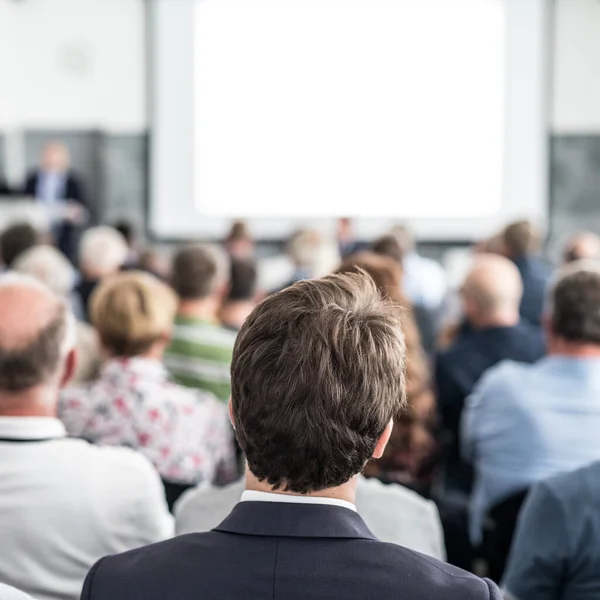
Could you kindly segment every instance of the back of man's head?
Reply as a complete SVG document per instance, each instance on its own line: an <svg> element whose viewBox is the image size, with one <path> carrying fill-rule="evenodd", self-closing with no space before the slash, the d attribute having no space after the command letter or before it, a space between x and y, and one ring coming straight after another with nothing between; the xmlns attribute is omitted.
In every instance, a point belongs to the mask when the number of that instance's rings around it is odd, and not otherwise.
<svg viewBox="0 0 600 600"><path fill-rule="evenodd" d="M504 257L492 254L481 254L476 257L463 285L462 292L466 316L473 325L478 326L506 325L512 322L517 323L519 316L519 308L523 292L523 287L521 277L517 268L511 261Z"/></svg>
<svg viewBox="0 0 600 600"><path fill-rule="evenodd" d="M208 245L197 244L186 247L177 252L173 260L172 275L172 286L181 300L191 301L209 298L220 293L227 279L227 263L225 258L218 249Z"/></svg>
<svg viewBox="0 0 600 600"><path fill-rule="evenodd" d="M550 296L550 327L552 335L571 344L592 345L600 346L600 266L597 262L587 261L579 261L566 266L559 272L558 277L552 288Z"/></svg>
<svg viewBox="0 0 600 600"><path fill-rule="evenodd" d="M372 280L365 273L330 276L319 280L305 280L267 298L257 307L246 321L237 338L232 363L232 411L239 442L254 476L275 488L297 493L308 493L342 485L360 472L373 453L379 439L392 419L396 418L405 407L405 347L398 308L382 299Z"/></svg>
<svg viewBox="0 0 600 600"><path fill-rule="evenodd" d="M48 245L38 245L23 253L15 262L13 268L16 273L32 277L41 282L61 298L67 298L73 289L74 279L74 270L67 258L58 249Z"/></svg>
<svg viewBox="0 0 600 600"><path fill-rule="evenodd" d="M564 263L566 264L581 260L596 260L600 259L600 238L597 234L590 232L579 232L572 237L567 243L563 254Z"/></svg>
<svg viewBox="0 0 600 600"><path fill-rule="evenodd" d="M254 299L257 291L257 279L258 275L255 261L249 259L245 260L239 259L232 259L230 267L230 288L227 296L227 300L232 302L239 301L245 301Z"/></svg>
<svg viewBox="0 0 600 600"><path fill-rule="evenodd" d="M126 241L120 233L111 227L105 226L98 226L87 230L82 237L79 248L79 262L80 268L85 277L89 279L99 279L117 273L125 263L128 253L128 249Z"/></svg>
<svg viewBox="0 0 600 600"><path fill-rule="evenodd" d="M517 259L525 257L535 253L539 250L540 242L540 237L532 223L526 220L522 220L510 224L506 226L502 233L502 240L504 248L504 254L511 259Z"/></svg>
<svg viewBox="0 0 600 600"><path fill-rule="evenodd" d="M3 404L7 397L13 397L39 386L52 385L59 386L65 358L74 345L74 325L64 302L40 283L28 277L13 274L0 277L0 313L3 317L0 321L0 414L4 409Z"/></svg>
<svg viewBox="0 0 600 600"><path fill-rule="evenodd" d="M39 239L38 233L33 226L27 223L20 223L7 227L0 236L0 252L4 263L7 268L11 268L17 258L38 243Z"/></svg>
<svg viewBox="0 0 600 600"><path fill-rule="evenodd" d="M397 238L393 235L385 235L376 240L373 245L372 249L375 254L390 257L398 264L402 265L404 256L403 251Z"/></svg>

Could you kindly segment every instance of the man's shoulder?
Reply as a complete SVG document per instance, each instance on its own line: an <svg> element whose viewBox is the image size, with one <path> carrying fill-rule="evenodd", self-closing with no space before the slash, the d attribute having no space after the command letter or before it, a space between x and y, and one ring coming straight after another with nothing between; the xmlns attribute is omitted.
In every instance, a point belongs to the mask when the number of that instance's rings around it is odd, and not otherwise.
<svg viewBox="0 0 600 600"><path fill-rule="evenodd" d="M212 531L213 532L188 534L119 555L103 559L95 569L92 579L100 591L98 597L108 597L109 593L135 591L142 597L144 588L149 589L162 584L167 578L182 587L192 589L201 581L208 586L219 584L219 577L236 579L229 569L225 571L219 567L236 562L238 577L250 577L251 572L267 572L257 564L261 561L275 561L286 552L281 547L281 539L292 543L296 552L298 543L313 547L311 552L299 555L294 567L297 575L305 559L312 565L314 554L319 552L318 545L325 547L329 540L294 538L276 538L256 536L240 536ZM343 581L346 572L349 580L361 577L361 584L388 590L400 585L408 586L423 598L446 598L450 600L462 600L466 598L486 600L501 598L495 586L471 574L447 564L397 545L373 540L331 540L341 544L334 552L327 552L329 562L340 561L340 568L331 572L332 580ZM373 564L377 564L377 575L373 575ZM364 570L364 578L354 570ZM240 561L246 561L246 573ZM312 556L310 560L301 557Z"/></svg>
<svg viewBox="0 0 600 600"><path fill-rule="evenodd" d="M187 319L180 317L175 318L174 338L186 341L218 346L233 347L238 333L217 323L211 323L207 321Z"/></svg>
<svg viewBox="0 0 600 600"><path fill-rule="evenodd" d="M513 387L515 383L518 383L519 389L527 385L530 377L537 372L538 368L537 363L526 363L509 360L503 360L486 371L482 377L478 385L480 391L494 391L494 392Z"/></svg>
<svg viewBox="0 0 600 600"><path fill-rule="evenodd" d="M537 485L538 495L548 498L552 498L562 506L567 514L576 514L583 506L590 505L597 506L600 502L600 460L576 470L560 474L543 481Z"/></svg>

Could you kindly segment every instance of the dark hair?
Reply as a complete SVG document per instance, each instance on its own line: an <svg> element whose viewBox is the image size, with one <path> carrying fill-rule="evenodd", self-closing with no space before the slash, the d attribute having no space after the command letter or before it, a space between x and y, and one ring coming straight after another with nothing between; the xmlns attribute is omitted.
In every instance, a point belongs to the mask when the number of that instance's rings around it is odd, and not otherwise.
<svg viewBox="0 0 600 600"><path fill-rule="evenodd" d="M540 240L538 235L533 226L529 221L523 220L508 224L502 232L502 238L506 251L511 258L518 258L526 256L533 253L538 249Z"/></svg>
<svg viewBox="0 0 600 600"><path fill-rule="evenodd" d="M50 323L25 345L19 347L7 349L0 346L0 389L10 393L19 393L39 385L45 382L56 373L60 363L66 333L67 313L66 308L61 302L59 310Z"/></svg>
<svg viewBox="0 0 600 600"><path fill-rule="evenodd" d="M252 473L275 488L298 493L307 493L341 485L360 472L372 455L378 440L391 418L397 418L405 408L405 347L397 308L382 298L370 277L362 272L357 274L335 275L320 279L302 281L264 300L246 320L237 338L232 361L232 405L237 437Z"/></svg>
<svg viewBox="0 0 600 600"><path fill-rule="evenodd" d="M34 227L27 223L20 223L8 227L0 236L0 252L5 266L10 268L18 257L23 253L36 245L39 241L38 234Z"/></svg>
<svg viewBox="0 0 600 600"><path fill-rule="evenodd" d="M248 227L245 221L238 220L233 223L229 232L226 238L226 242L247 241L252 241L252 236Z"/></svg>
<svg viewBox="0 0 600 600"><path fill-rule="evenodd" d="M404 257L402 249L396 237L392 235L386 235L375 241L372 248L374 253L380 255L389 257L401 265Z"/></svg>
<svg viewBox="0 0 600 600"><path fill-rule="evenodd" d="M182 249L176 254L173 262L172 285L180 299L189 300L196 300L208 297L215 292L221 275L216 253L210 246L194 245Z"/></svg>
<svg viewBox="0 0 600 600"><path fill-rule="evenodd" d="M230 267L230 287L226 301L250 300L254 298L256 294L257 282L257 269L255 261L251 260L232 259Z"/></svg>
<svg viewBox="0 0 600 600"><path fill-rule="evenodd" d="M554 334L570 342L594 344L600 345L600 271L575 267L575 270L569 271L559 280L552 291L552 305L551 326Z"/></svg>
<svg viewBox="0 0 600 600"><path fill-rule="evenodd" d="M123 220L118 222L114 225L114 229L120 233L126 241L130 247L133 243L136 236L136 232L135 228L131 222Z"/></svg>

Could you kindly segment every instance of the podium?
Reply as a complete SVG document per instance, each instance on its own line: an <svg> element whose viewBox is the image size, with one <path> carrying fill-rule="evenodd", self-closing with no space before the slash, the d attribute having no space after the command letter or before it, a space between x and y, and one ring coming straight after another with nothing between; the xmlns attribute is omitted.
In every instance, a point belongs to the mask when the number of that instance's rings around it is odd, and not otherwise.
<svg viewBox="0 0 600 600"><path fill-rule="evenodd" d="M68 203L61 203L50 207L44 205L32 197L22 196L0 196L0 231L5 230L6 228L19 223L25 223L29 224L42 234L50 234L52 230L52 225L65 219L68 209Z"/></svg>

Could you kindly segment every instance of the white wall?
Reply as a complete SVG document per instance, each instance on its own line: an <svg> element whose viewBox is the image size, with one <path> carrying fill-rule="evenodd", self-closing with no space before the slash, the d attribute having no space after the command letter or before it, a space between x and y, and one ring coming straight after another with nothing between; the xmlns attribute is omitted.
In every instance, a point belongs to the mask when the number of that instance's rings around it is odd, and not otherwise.
<svg viewBox="0 0 600 600"><path fill-rule="evenodd" d="M147 128L145 18L143 0L30 0L19 2L0 0L0 79L2 86L0 97L0 129L10 132L22 128L37 128L68 129L95 128L115 132L137 132Z"/></svg>
<svg viewBox="0 0 600 600"><path fill-rule="evenodd" d="M554 133L600 133L600 0L556 0L554 51L552 128Z"/></svg>

